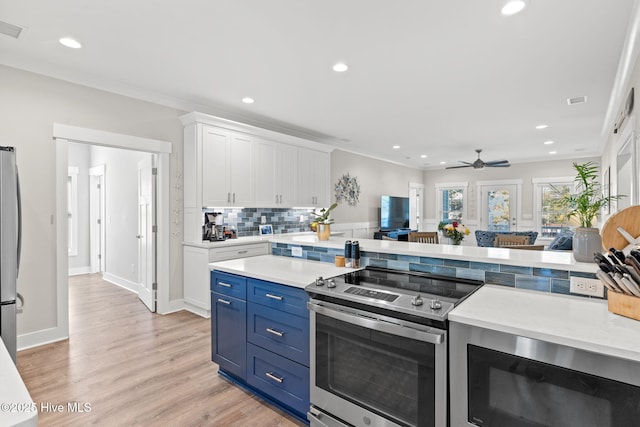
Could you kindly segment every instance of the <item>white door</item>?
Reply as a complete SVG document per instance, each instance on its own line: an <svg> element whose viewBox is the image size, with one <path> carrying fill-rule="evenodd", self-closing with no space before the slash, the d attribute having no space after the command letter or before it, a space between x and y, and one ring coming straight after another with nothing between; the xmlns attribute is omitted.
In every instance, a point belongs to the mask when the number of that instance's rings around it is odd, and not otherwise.
<svg viewBox="0 0 640 427"><path fill-rule="evenodd" d="M409 183L409 196L410 204L409 208L410 212L410 222L409 226L411 230L422 231L422 211L423 207L424 185L416 183Z"/></svg>
<svg viewBox="0 0 640 427"><path fill-rule="evenodd" d="M136 236L138 241L138 297L148 308L151 312L156 312L155 265L156 228L155 223L155 203L154 199L155 191L155 171L153 165L153 155L149 155L147 159L143 160L138 163L138 235Z"/></svg>
<svg viewBox="0 0 640 427"><path fill-rule="evenodd" d="M91 273L100 273L105 271L105 220L105 190L104 186L105 178L105 165L102 165L90 168L89 172L90 188L90 214L90 263Z"/></svg>
<svg viewBox="0 0 640 427"><path fill-rule="evenodd" d="M493 185L481 186L481 216L480 221L482 225L482 229L490 231L507 232L517 230L517 185L511 184Z"/></svg>

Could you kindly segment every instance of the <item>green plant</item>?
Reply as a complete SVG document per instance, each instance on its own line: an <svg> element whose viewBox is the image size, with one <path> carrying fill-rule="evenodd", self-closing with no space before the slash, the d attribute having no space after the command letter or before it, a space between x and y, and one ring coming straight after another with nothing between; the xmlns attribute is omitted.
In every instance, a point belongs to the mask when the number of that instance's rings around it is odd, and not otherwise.
<svg viewBox="0 0 640 427"><path fill-rule="evenodd" d="M316 222L320 224L331 224L335 221L330 217L330 212L337 207L337 203L333 203L328 209L323 208L318 212L320 213L312 212L310 213L315 217L314 222Z"/></svg>
<svg viewBox="0 0 640 427"><path fill-rule="evenodd" d="M581 227L590 228L593 226L593 221L601 209L611 204L611 202L625 196L619 195L604 195L598 182L598 166L591 162L580 164L574 162L573 166L577 173L574 181L576 194L565 194L558 200L561 205L569 209L567 216L569 218L576 217Z"/></svg>

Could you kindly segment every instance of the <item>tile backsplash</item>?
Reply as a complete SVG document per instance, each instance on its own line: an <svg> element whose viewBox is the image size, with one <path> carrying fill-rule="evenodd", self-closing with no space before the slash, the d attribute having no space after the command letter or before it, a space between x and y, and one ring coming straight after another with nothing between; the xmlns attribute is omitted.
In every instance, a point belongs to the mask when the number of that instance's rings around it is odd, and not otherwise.
<svg viewBox="0 0 640 427"><path fill-rule="evenodd" d="M238 237L254 236L259 235L259 227L263 215L266 219L265 223L273 226L274 234L301 232L310 231L310 214L313 210L309 209L271 208L221 208L219 209L207 209L202 212L222 212L223 216L223 220L222 225L229 227L235 227L237 232ZM303 222L299 222L302 215L305 219Z"/></svg>
<svg viewBox="0 0 640 427"><path fill-rule="evenodd" d="M569 294L571 276L583 277L595 279L595 274L553 269L524 266L517 266L488 262L479 262L429 257L382 253L364 250L361 254L361 266L372 266L404 271L413 271L430 273L452 277L479 280L492 284L559 294ZM292 246L302 246L302 258L312 260L333 263L336 255L344 255L344 249L329 248L307 245L294 245L282 243L272 244L272 255L292 257Z"/></svg>

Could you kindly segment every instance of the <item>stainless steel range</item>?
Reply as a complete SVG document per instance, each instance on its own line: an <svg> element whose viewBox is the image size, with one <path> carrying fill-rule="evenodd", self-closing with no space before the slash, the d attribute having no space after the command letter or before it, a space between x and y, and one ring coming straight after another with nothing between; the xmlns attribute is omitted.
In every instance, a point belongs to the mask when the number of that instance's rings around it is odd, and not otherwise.
<svg viewBox="0 0 640 427"><path fill-rule="evenodd" d="M447 423L447 315L453 308L481 286L483 282L419 273L397 271L369 267L365 269L329 279L319 278L305 289L310 294L311 370L310 410L308 416L311 426L378 426L445 427Z"/></svg>

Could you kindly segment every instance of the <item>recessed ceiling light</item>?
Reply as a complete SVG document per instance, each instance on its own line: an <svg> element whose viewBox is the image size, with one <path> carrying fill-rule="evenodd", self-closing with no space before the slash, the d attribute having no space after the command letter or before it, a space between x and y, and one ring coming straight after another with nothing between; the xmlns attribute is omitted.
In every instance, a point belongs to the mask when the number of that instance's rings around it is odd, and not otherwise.
<svg viewBox="0 0 640 427"><path fill-rule="evenodd" d="M552 155L557 154L557 152L555 151L550 151L549 154Z"/></svg>
<svg viewBox="0 0 640 427"><path fill-rule="evenodd" d="M510 16L515 14L521 11L525 8L526 4L524 0L508 0L501 9L501 13L506 16Z"/></svg>
<svg viewBox="0 0 640 427"><path fill-rule="evenodd" d="M427 158L428 156L425 154L423 154L419 157L423 158Z"/></svg>
<svg viewBox="0 0 640 427"><path fill-rule="evenodd" d="M251 104L255 102L253 98L249 97L244 97L243 99L242 97L242 102L247 104Z"/></svg>
<svg viewBox="0 0 640 427"><path fill-rule="evenodd" d="M338 63L337 63L333 66L333 70L337 72L344 72L348 70L348 66L345 64L341 62Z"/></svg>
<svg viewBox="0 0 640 427"><path fill-rule="evenodd" d="M446 164L446 161L441 161L440 164L442 165Z"/></svg>
<svg viewBox="0 0 640 427"><path fill-rule="evenodd" d="M391 147L394 149L398 149L401 147L399 145L395 145Z"/></svg>
<svg viewBox="0 0 640 427"><path fill-rule="evenodd" d="M59 39L59 42L64 46L69 48L78 49L82 47L82 44L73 38L64 37Z"/></svg>
<svg viewBox="0 0 640 427"><path fill-rule="evenodd" d="M535 128L539 130L544 129L548 127L548 125L544 124L539 124L541 125L537 125Z"/></svg>
<svg viewBox="0 0 640 427"><path fill-rule="evenodd" d="M552 140L547 140L549 141L544 141L545 146L546 145L549 145L554 144L554 141Z"/></svg>

